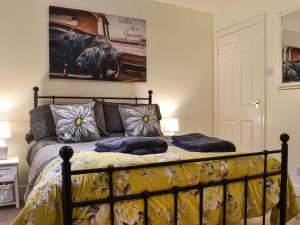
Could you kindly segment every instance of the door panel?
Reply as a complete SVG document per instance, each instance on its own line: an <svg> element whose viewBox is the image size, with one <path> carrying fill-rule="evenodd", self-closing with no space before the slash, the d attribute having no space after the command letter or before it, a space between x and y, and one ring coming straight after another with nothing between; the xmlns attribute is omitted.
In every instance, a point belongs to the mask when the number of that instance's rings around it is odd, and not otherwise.
<svg viewBox="0 0 300 225"><path fill-rule="evenodd" d="M252 73L253 67L252 62L241 62L241 104L251 104L251 103L253 99L253 91L252 93L253 87L253 71Z"/></svg>
<svg viewBox="0 0 300 225"><path fill-rule="evenodd" d="M226 79L224 79L224 86L225 104L227 106L229 106L233 104L233 85L234 87L233 80L233 65L226 65L224 71Z"/></svg>
<svg viewBox="0 0 300 225"><path fill-rule="evenodd" d="M253 133L253 125L254 121L247 121L243 120L245 121L241 121L241 149L252 149Z"/></svg>
<svg viewBox="0 0 300 225"><path fill-rule="evenodd" d="M229 121L225 121L224 126L224 137L225 139L233 142L235 141L235 137L236 123L237 122L233 121L227 120Z"/></svg>
<svg viewBox="0 0 300 225"><path fill-rule="evenodd" d="M243 53L247 51L251 51L253 47L253 43L252 40L253 40L251 36L249 36L241 38L240 43L241 41L240 48L240 53Z"/></svg>
<svg viewBox="0 0 300 225"><path fill-rule="evenodd" d="M217 135L221 138L233 141L239 151L261 151L263 147L263 105L264 90L263 39L261 35L261 24L255 24L219 37L217 40L218 49L217 64L218 71L217 76L218 98L218 109L217 118L218 120ZM259 99L258 109L254 103L257 99Z"/></svg>

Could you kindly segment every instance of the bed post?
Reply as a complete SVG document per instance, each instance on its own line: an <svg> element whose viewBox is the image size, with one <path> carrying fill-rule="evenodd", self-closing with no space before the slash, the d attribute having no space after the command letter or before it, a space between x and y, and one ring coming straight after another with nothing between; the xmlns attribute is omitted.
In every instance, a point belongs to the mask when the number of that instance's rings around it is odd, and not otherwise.
<svg viewBox="0 0 300 225"><path fill-rule="evenodd" d="M72 223L72 210L71 203L72 205L71 186L72 186L71 181L71 162L69 161L72 156L73 156L73 152L72 148L68 146L63 146L60 150L59 154L63 161L61 165L62 167L62 189L63 209L63 224L66 225L71 225Z"/></svg>
<svg viewBox="0 0 300 225"><path fill-rule="evenodd" d="M284 133L280 135L280 139L282 142L281 170L281 181L279 206L280 210L280 215L279 224L281 225L285 225L286 223L286 210L287 192L288 172L288 147L289 135L285 133Z"/></svg>
<svg viewBox="0 0 300 225"><path fill-rule="evenodd" d="M34 88L33 86L34 96L34 107L35 109L38 105L38 94L39 88L35 86Z"/></svg>
<svg viewBox="0 0 300 225"><path fill-rule="evenodd" d="M153 91L151 90L148 91L148 96L149 104L152 104L152 97Z"/></svg>

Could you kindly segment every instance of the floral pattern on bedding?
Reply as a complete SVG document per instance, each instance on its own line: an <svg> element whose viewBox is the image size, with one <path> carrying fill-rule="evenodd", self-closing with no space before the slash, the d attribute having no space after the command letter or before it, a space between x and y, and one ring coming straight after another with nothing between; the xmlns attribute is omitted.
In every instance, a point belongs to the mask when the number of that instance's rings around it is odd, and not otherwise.
<svg viewBox="0 0 300 225"><path fill-rule="evenodd" d="M222 160L164 167L122 171L115 172L113 177L114 187L114 195L119 196L140 193L146 190L151 191L166 189L176 186L183 186L220 180L224 178L235 178L247 175L259 174L263 172L263 157L258 156L238 159ZM40 174L24 208L13 224L41 224L46 225L54 224L58 225L62 224L61 174L61 159L57 158L49 163ZM224 155L224 153L201 153L179 152L174 152L155 155L139 156L114 153L104 153L86 152L76 153L71 160L73 170L100 167L105 167L109 165L120 166L153 163L174 160ZM108 173L95 173L91 174L72 176L72 194L74 202L104 198L108 197ZM174 225L173 195L149 197L148 207L149 225ZM188 225L199 224L199 207L200 197L198 189L186 192L180 192L178 196L178 225ZM133 200L114 203L115 225L143 225L144 219L143 200ZM223 193L222 186L204 189L204 213L203 220L205 225L218 225L222 219ZM88 224L95 225L110 225L109 204L103 204L86 207L74 208L73 213L73 224L80 225ZM244 183L237 183L228 185L227 208L227 222L236 222L243 218L244 206ZM248 203L247 210L248 217L260 216L262 212L262 193L263 183L262 179L249 181ZM279 213L276 207L280 190L280 176L274 176L267 179L267 211L272 209L271 224L276 225ZM288 186L287 215L289 219L298 213L299 209L291 182L289 181ZM276 159L268 157L268 172L277 171L281 165Z"/></svg>

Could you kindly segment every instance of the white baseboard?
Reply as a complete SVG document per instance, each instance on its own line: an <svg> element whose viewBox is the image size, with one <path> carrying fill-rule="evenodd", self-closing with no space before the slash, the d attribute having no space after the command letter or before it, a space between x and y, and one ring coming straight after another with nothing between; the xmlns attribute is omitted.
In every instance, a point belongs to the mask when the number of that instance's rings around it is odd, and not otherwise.
<svg viewBox="0 0 300 225"><path fill-rule="evenodd" d="M297 197L300 197L300 186L294 185L295 193Z"/></svg>

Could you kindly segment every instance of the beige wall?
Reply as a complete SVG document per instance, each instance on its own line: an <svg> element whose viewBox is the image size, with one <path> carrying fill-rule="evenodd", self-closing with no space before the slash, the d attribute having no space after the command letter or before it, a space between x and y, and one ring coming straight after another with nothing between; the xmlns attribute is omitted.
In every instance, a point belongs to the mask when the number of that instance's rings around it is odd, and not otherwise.
<svg viewBox="0 0 300 225"><path fill-rule="evenodd" d="M188 10L181 7L174 7L167 4L149 4L148 10L162 16L154 16L147 25L147 33L149 34L147 42L147 54L149 61L148 72L150 75L147 83L139 84L135 84L135 89L140 96L147 90L153 88L155 91L154 96L154 100L160 104L163 116L170 117L178 117L180 125L181 133L197 131L201 131L209 134L213 134L213 75L212 77L213 70L213 19L210 14L203 14L193 10Z"/></svg>
<svg viewBox="0 0 300 225"><path fill-rule="evenodd" d="M200 131L212 135L213 123L213 49L213 15L189 9L182 8L152 1L142 0L59 0L55 1L45 0L10 0L1 2L0 15L0 74L1 78L0 89L0 120L10 120L12 128L12 138L7 141L9 148L9 156L18 155L20 159L20 179L21 185L26 185L28 169L25 159L28 146L23 138L28 129L28 111L33 107L32 88L35 84L40 87L42 94L130 96L141 95L146 96L148 88L154 90L154 101L162 104L162 109L165 116L179 117L182 132L193 131ZM69 7L147 19L147 41L148 83L123 83L62 80L49 80L48 75L48 5Z"/></svg>
<svg viewBox="0 0 300 225"><path fill-rule="evenodd" d="M215 16L215 30L218 30L258 15L265 14L266 22L266 66L270 67L274 67L274 75L266 77L266 145L265 147L269 149L277 148L280 146L279 137L280 133L285 132L289 133L291 137L290 143L289 170L294 182L298 186L300 186L300 178L296 176L295 166L300 166L300 152L299 148L300 144L300 115L300 106L299 102L300 96L300 89L290 90L278 90L279 83L281 51L279 43L280 27L279 13L283 11L300 5L300 0L263 0L239 1L235 0L233 4L229 4Z"/></svg>

